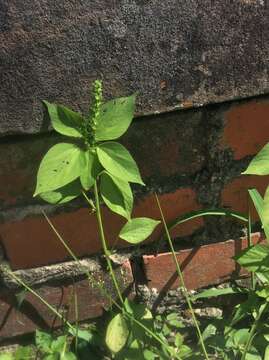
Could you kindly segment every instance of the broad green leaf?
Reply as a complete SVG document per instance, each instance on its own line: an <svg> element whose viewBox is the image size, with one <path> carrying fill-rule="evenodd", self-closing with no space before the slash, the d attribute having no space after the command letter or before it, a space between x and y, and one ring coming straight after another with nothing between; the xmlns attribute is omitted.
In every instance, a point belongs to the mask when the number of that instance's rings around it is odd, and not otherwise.
<svg viewBox="0 0 269 360"><path fill-rule="evenodd" d="M31 346L20 346L15 352L14 356L14 360L29 360L34 358L34 355L33 350Z"/></svg>
<svg viewBox="0 0 269 360"><path fill-rule="evenodd" d="M236 331L233 337L233 341L236 346L241 345L247 344L245 343L247 342L249 335L249 329L245 328L243 328Z"/></svg>
<svg viewBox="0 0 269 360"><path fill-rule="evenodd" d="M69 328L68 331L72 336L77 337L80 339L84 340L89 343L93 336L92 332L84 329L81 329Z"/></svg>
<svg viewBox="0 0 269 360"><path fill-rule="evenodd" d="M80 179L82 185L85 190L88 190L93 186L94 182L98 176L102 169L102 167L98 159L96 152L92 150L88 150L88 151L83 152L83 156L82 163Z"/></svg>
<svg viewBox="0 0 269 360"><path fill-rule="evenodd" d="M97 127L95 133L95 139L98 141L109 140L113 140L118 138L125 133L129 126L132 120L134 112L135 104L135 95L131 95L133 96L115 99L108 102L102 105L100 117L98 118Z"/></svg>
<svg viewBox="0 0 269 360"><path fill-rule="evenodd" d="M132 210L133 204L133 198L132 191L128 182L125 182L111 175L106 172L101 173L100 189L101 195L106 205L114 212L124 217L129 221Z"/></svg>
<svg viewBox="0 0 269 360"><path fill-rule="evenodd" d="M111 320L107 328L105 339L106 344L109 349L112 353L117 353L123 348L127 341L129 335L129 331L127 325L127 324L122 314L119 313Z"/></svg>
<svg viewBox="0 0 269 360"><path fill-rule="evenodd" d="M14 360L13 354L9 352L4 353L0 354L0 360Z"/></svg>
<svg viewBox="0 0 269 360"><path fill-rule="evenodd" d="M203 291L197 294L192 296L191 299L194 301L198 299L205 298L216 297L225 295L236 294L240 294L248 292L245 289L237 287L228 287L226 288L211 288Z"/></svg>
<svg viewBox="0 0 269 360"><path fill-rule="evenodd" d="M160 222L161 221L151 219L149 218L134 218L127 222L123 227L120 232L119 237L130 243L135 244L139 243L149 237L156 227Z"/></svg>
<svg viewBox="0 0 269 360"><path fill-rule="evenodd" d="M38 349L43 352L46 353L50 352L53 339L51 335L45 332L38 330L36 330L35 339L35 344Z"/></svg>
<svg viewBox="0 0 269 360"><path fill-rule="evenodd" d="M53 128L59 133L63 135L74 137L83 137L81 130L83 123L84 119L80 114L75 112L64 106L53 104L46 101L43 101L47 108L52 124Z"/></svg>
<svg viewBox="0 0 269 360"><path fill-rule="evenodd" d="M61 354L60 360L77 360L77 358L74 353L70 352L66 352L63 354Z"/></svg>
<svg viewBox="0 0 269 360"><path fill-rule="evenodd" d="M60 143L53 146L47 153L42 160L38 171L37 178L37 184L34 196L43 193L55 190L64 186L70 183L80 176L81 170L81 160L83 152L80 148L73 144L65 143Z"/></svg>
<svg viewBox="0 0 269 360"><path fill-rule="evenodd" d="M215 335L217 331L217 327L213 324L208 324L204 330L202 334L202 337L204 341L211 337L211 336Z"/></svg>
<svg viewBox="0 0 269 360"><path fill-rule="evenodd" d="M81 185L77 178L76 180L68 184L61 188L57 189L56 190L43 193L40 193L39 196L45 201L51 204L61 204L66 203L78 197L81 193Z"/></svg>
<svg viewBox="0 0 269 360"><path fill-rule="evenodd" d="M258 245L252 246L244 250L238 255L233 258L242 266L248 270L248 271L257 273L268 274L269 272L269 248L267 245L259 244Z"/></svg>
<svg viewBox="0 0 269 360"><path fill-rule="evenodd" d="M48 355L43 357L42 360L59 360L59 354L50 354Z"/></svg>
<svg viewBox="0 0 269 360"><path fill-rule="evenodd" d="M269 175L269 143L263 147L260 151L252 160L245 171L241 173L243 174L264 175Z"/></svg>
<svg viewBox="0 0 269 360"><path fill-rule="evenodd" d="M134 160L126 148L120 144L116 142L107 142L102 144L97 147L97 152L99 160L102 165L108 172L117 177L127 182L131 182L138 183L144 185L144 184L140 176L138 168Z"/></svg>
<svg viewBox="0 0 269 360"><path fill-rule="evenodd" d="M51 344L51 349L53 352L57 352L60 353L65 350L67 340L67 336L65 335L61 336L58 336L57 339L53 340Z"/></svg>

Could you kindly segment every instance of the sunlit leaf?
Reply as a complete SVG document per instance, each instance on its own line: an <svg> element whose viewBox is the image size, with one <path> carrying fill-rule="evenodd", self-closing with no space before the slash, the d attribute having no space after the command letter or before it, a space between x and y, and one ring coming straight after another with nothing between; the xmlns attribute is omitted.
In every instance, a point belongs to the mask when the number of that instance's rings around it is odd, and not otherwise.
<svg viewBox="0 0 269 360"><path fill-rule="evenodd" d="M47 192L55 190L64 186L68 184L80 176L81 170L81 159L83 152L79 147L73 144L67 143L60 143L53 146L47 153L42 160L38 171L37 178L37 184L34 196L38 194Z"/></svg>
<svg viewBox="0 0 269 360"><path fill-rule="evenodd" d="M127 325L127 324L122 314L121 315L120 313L113 317L113 318L110 322L107 328L105 339L106 344L109 349L112 353L117 353L123 348L127 341L129 335L129 331Z"/></svg>
<svg viewBox="0 0 269 360"><path fill-rule="evenodd" d="M135 244L139 243L149 237L160 222L160 221L148 218L144 218L140 217L142 218L136 218L132 219L126 223L123 227L120 232L119 237L130 243Z"/></svg>
<svg viewBox="0 0 269 360"><path fill-rule="evenodd" d="M108 172L117 177L127 182L132 182L142 184L144 184L140 176L138 168L134 160L126 148L120 144L116 142L107 142L102 144L97 147L97 152L99 160L102 165Z"/></svg>
<svg viewBox="0 0 269 360"><path fill-rule="evenodd" d="M84 119L80 114L75 112L64 106L60 105L53 104L46 101L43 101L47 108L52 124L53 128L59 133L63 135L74 137L82 137L82 134L81 130Z"/></svg>
<svg viewBox="0 0 269 360"><path fill-rule="evenodd" d="M263 147L260 151L252 160L245 171L242 174L264 175L269 175L269 143Z"/></svg>
<svg viewBox="0 0 269 360"><path fill-rule="evenodd" d="M95 133L95 137L97 141L109 140L113 140L118 138L125 133L129 126L132 120L134 112L135 104L135 95L131 95L133 96L115 99L108 102L101 106L101 114L98 120L96 129Z"/></svg>

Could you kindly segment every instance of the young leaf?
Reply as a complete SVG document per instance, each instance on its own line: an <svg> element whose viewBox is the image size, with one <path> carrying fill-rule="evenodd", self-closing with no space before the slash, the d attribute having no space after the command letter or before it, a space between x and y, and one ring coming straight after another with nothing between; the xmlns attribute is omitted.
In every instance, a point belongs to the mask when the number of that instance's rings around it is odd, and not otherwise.
<svg viewBox="0 0 269 360"><path fill-rule="evenodd" d="M120 232L119 237L130 243L135 244L139 243L149 237L156 227L160 222L160 221L155 220L148 218L134 218L127 222L123 227Z"/></svg>
<svg viewBox="0 0 269 360"><path fill-rule="evenodd" d="M109 140L113 140L118 138L125 133L129 126L132 120L134 112L135 104L135 95L131 95L133 96L115 99L108 102L101 107L101 113L97 123L97 127L95 133L95 139L98 141Z"/></svg>
<svg viewBox="0 0 269 360"><path fill-rule="evenodd" d="M73 144L65 143L60 143L53 146L47 153L42 160L38 171L37 178L37 184L34 196L46 192L55 190L64 186L68 184L80 176L81 170L81 159L83 152L80 148Z"/></svg>
<svg viewBox="0 0 269 360"><path fill-rule="evenodd" d="M106 344L111 352L113 353L117 353L123 348L127 341L129 335L129 331L127 325L127 324L122 314L119 313L111 320L107 328L105 339Z"/></svg>
<svg viewBox="0 0 269 360"><path fill-rule="evenodd" d="M81 129L83 124L84 119L80 114L75 112L71 110L66 107L60 105L52 104L46 101L43 101L47 108L52 124L53 128L59 133L63 135L74 137L82 137Z"/></svg>
<svg viewBox="0 0 269 360"><path fill-rule="evenodd" d="M269 143L263 147L260 151L252 160L245 171L241 173L243 174L264 175L269 175Z"/></svg>
<svg viewBox="0 0 269 360"><path fill-rule="evenodd" d="M81 193L81 185L77 178L76 180L68 184L61 188L57 189L56 190L43 193L40 193L39 196L45 201L51 204L61 204L66 203L74 199L80 195Z"/></svg>
<svg viewBox="0 0 269 360"><path fill-rule="evenodd" d="M131 182L138 183L144 185L144 184L140 176L138 168L134 160L126 148L120 144L116 142L106 142L97 147L97 153L99 160L102 165L108 172L117 177L127 182Z"/></svg>
<svg viewBox="0 0 269 360"><path fill-rule="evenodd" d="M133 204L133 198L132 191L128 182L125 182L111 175L104 171L101 175L100 189L101 195L106 205L114 212L124 217L129 221L132 210Z"/></svg>
<svg viewBox="0 0 269 360"><path fill-rule="evenodd" d="M81 172L80 179L82 185L85 190L88 190L93 186L94 182L101 171L102 167L98 159L96 152L94 152L90 150L83 152L83 160L82 158L83 163L81 168Z"/></svg>
<svg viewBox="0 0 269 360"><path fill-rule="evenodd" d="M47 353L51 351L51 346L53 339L51 335L45 332L38 330L36 330L35 341L36 346L38 349L39 350L45 353Z"/></svg>

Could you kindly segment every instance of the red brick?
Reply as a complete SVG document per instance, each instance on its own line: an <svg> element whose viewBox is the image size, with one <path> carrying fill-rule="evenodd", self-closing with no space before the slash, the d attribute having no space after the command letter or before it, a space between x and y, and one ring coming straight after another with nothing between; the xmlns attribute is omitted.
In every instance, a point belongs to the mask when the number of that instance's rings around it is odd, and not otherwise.
<svg viewBox="0 0 269 360"><path fill-rule="evenodd" d="M12 269L27 268L34 267L62 261L68 257L66 251L57 238L46 221L43 216L31 216L20 221L8 222L0 225L0 234L7 256L11 263ZM51 217L52 222L68 244L78 256L82 256L99 252L101 250L97 226L96 218L94 214L89 214L89 210L84 208L71 212L58 214ZM176 217L184 213L198 208L195 192L189 188L183 188L173 193L161 195L160 199L167 222L173 221ZM108 243L113 247L117 247L128 246L129 244L119 239L118 234L125 221L122 217L112 214L106 207L103 212L103 216ZM134 211L133 217L140 216L145 216L160 219L160 214L154 196L150 195L141 200L138 200ZM174 230L173 236L185 235L190 233L202 224L202 220L199 219ZM160 235L162 231L161 225L151 236L151 240L157 239Z"/></svg>
<svg viewBox="0 0 269 360"><path fill-rule="evenodd" d="M221 147L230 147L234 152L234 158L237 160L243 158L248 155L252 155L257 153L269 140L269 120L268 116L269 112L269 101L254 100L240 105L236 105L231 108L225 116L225 120L226 122L223 137L221 140Z"/></svg>
<svg viewBox="0 0 269 360"><path fill-rule="evenodd" d="M33 295L28 293L19 310L16 306L16 302L14 294L10 291L2 291L0 294L0 339L8 338L32 332L39 328L44 330L61 325L61 321L38 299ZM66 318L71 322L76 321L74 299L74 292L77 296L78 310L78 320L82 321L102 315L104 306L109 305L109 300L103 296L97 288L90 286L88 280L82 280L73 284L57 286L43 286L35 290L40 296L59 311L64 313ZM130 294L130 288L133 282L133 279L129 262L128 261L116 272L123 291L127 289ZM107 286L109 283L108 276L103 273L99 272L94 274L95 278L104 280ZM111 296L115 297L110 290ZM110 284L109 289L112 288L112 284Z"/></svg>
<svg viewBox="0 0 269 360"><path fill-rule="evenodd" d="M177 253L177 258L181 265L187 289L196 289L210 285L217 284L238 276L247 273L240 271L239 267L232 258L236 254L238 254L241 250L247 246L247 241L244 237L239 240L230 240L225 242L206 245L191 249L183 250ZM157 256L152 256L144 255L143 258L145 273L148 280L148 284L150 288L155 288L159 291L165 291L179 287L179 282L173 258L171 253L164 253ZM261 241L260 234L256 233L251 237L254 243Z"/></svg>
<svg viewBox="0 0 269 360"><path fill-rule="evenodd" d="M236 211L242 212L246 214L248 213L248 202L250 203L252 216L254 220L260 220L253 205L251 200L248 195L248 189L252 188L256 188L261 193L262 197L269 183L269 176L249 176L243 175L235 179L226 185L222 192L222 205L230 208Z"/></svg>

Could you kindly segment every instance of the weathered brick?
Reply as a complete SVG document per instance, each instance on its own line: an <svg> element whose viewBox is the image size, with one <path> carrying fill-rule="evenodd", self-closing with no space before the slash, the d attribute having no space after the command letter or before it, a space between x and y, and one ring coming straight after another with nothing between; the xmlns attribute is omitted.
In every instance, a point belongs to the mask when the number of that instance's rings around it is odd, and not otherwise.
<svg viewBox="0 0 269 360"><path fill-rule="evenodd" d="M57 238L46 221L43 216L30 216L19 220L7 222L0 225L0 232L1 240L8 258L11 262L11 266L15 269L33 267L58 262L68 257L66 251ZM68 244L78 256L96 253L100 251L101 247L98 232L96 218L94 214L89 214L89 209L83 208L69 212L57 214L51 217L52 222ZM182 188L173 193L161 195L160 199L167 222L173 221L176 217L199 207L196 201L196 196L194 191L190 188ZM105 229L110 246L117 247L127 246L129 244L118 239L118 234L125 221L122 217L114 215L106 207L103 211L103 216ZM133 217L146 216L158 219L160 216L154 195L150 195L142 199L138 200L134 210ZM176 229L173 233L174 236L179 235L190 234L193 230L201 225L203 221L199 220L187 223ZM159 238L163 228L159 226L149 240L154 240Z"/></svg>
<svg viewBox="0 0 269 360"><path fill-rule="evenodd" d="M232 278L236 278L240 275L246 274L246 272L241 270L232 258L236 254L247 246L247 238L242 238L238 240L232 240L180 251L177 254L177 258L181 265L181 269L183 272L185 284L188 289L196 289L223 282ZM166 291L170 289L174 289L180 286L174 261L171 253L164 253L156 256L150 255L143 255L144 268L149 288L155 288L159 291ZM252 234L252 239L253 243L257 243L261 241L260 233Z"/></svg>
<svg viewBox="0 0 269 360"><path fill-rule="evenodd" d="M248 213L248 204L250 204L252 216L253 220L260 220L255 210L251 200L248 194L248 189L255 188L260 192L263 197L266 188L269 183L269 176L249 176L243 175L233 180L225 186L222 192L221 197L222 204L236 211L242 212L246 214Z"/></svg>
<svg viewBox="0 0 269 360"><path fill-rule="evenodd" d="M255 155L269 140L269 122L268 118L269 110L269 99L265 100L257 99L241 104L237 104L231 107L231 108L225 115L225 127L222 139L221 140L221 146L231 148L234 152L234 158L237 160L243 158L248 155Z"/></svg>
<svg viewBox="0 0 269 360"><path fill-rule="evenodd" d="M49 330L53 327L61 326L62 321L53 314L50 309L32 294L28 292L22 305L18 308L15 293L10 290L0 291L0 322L1 326L0 333L0 341L5 339L35 331L37 329ZM77 299L78 320L81 321L97 317L102 315L104 307L109 305L109 300L102 294L98 288L94 286L87 280L81 280L76 282L62 282L61 285L53 286L45 285L34 289L40 296L61 313L71 322L76 321L76 315L74 297L76 293ZM133 278L130 265L127 261L115 271L122 291L126 291L126 295L130 294L132 288ZM107 273L103 271L99 271L92 274L97 281L104 283L104 287L108 290L111 296L116 300L115 291Z"/></svg>

